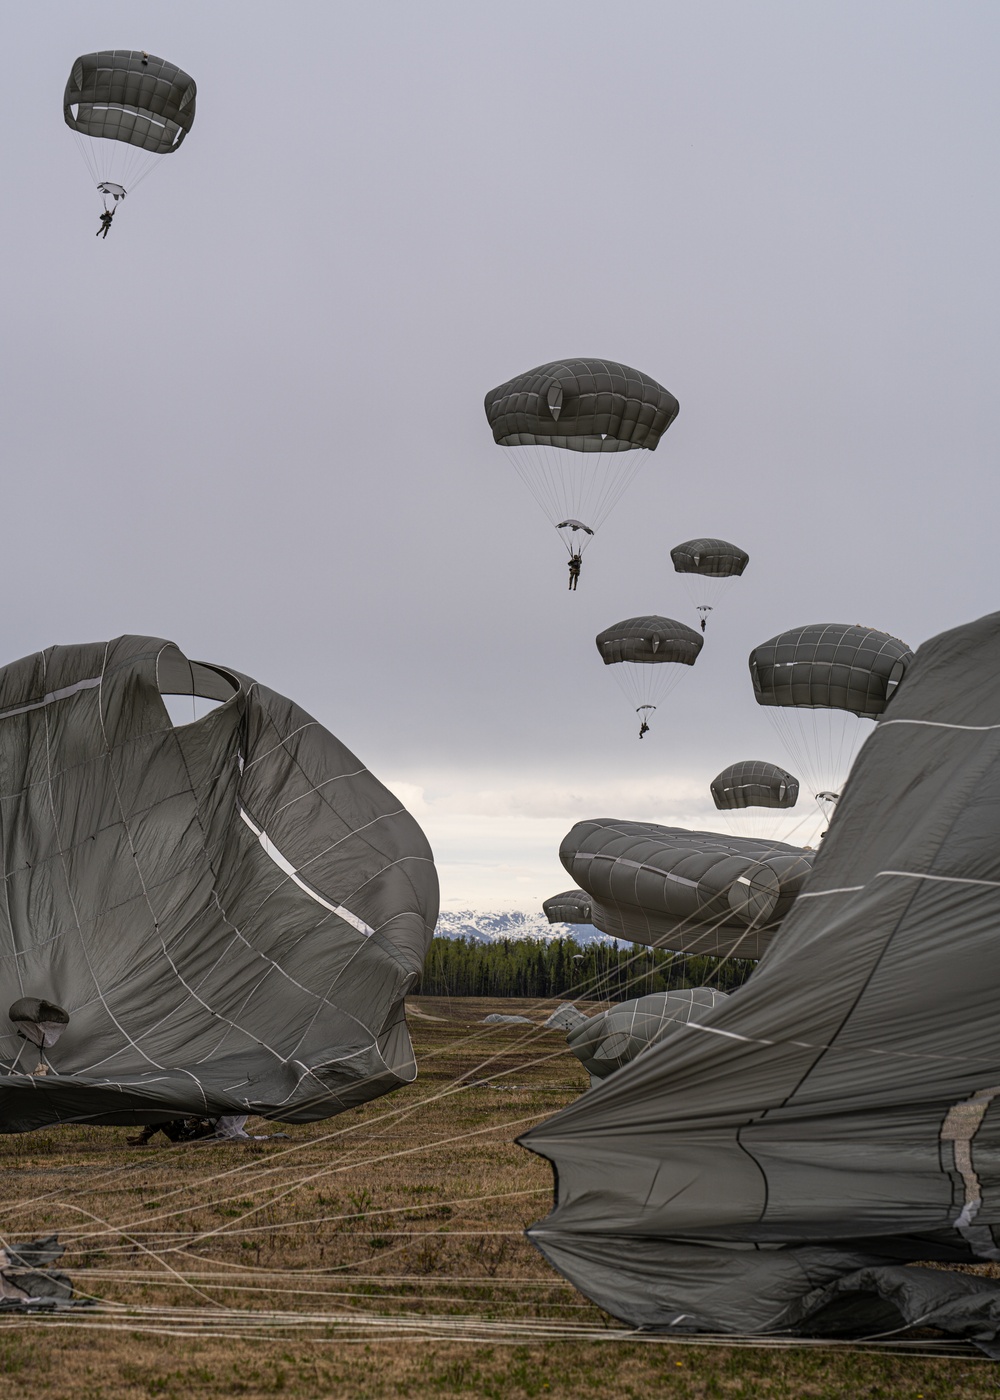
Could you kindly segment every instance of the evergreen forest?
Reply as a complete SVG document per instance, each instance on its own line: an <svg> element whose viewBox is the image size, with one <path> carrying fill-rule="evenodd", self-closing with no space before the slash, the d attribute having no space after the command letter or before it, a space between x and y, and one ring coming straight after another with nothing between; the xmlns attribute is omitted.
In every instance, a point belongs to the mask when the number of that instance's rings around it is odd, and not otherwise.
<svg viewBox="0 0 1000 1400"><path fill-rule="evenodd" d="M622 949L609 942L578 943L574 938L556 938L546 942L530 938L502 939L486 943L470 939L434 938L426 959L419 993L432 996L591 999L621 1001L656 992L706 985L728 992L743 984L756 964L752 960L676 954L638 944Z"/></svg>

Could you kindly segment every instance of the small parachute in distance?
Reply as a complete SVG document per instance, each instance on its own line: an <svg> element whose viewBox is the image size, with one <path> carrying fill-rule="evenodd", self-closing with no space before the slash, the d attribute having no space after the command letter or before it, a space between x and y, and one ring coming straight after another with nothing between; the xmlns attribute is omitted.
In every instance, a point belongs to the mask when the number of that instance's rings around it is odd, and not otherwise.
<svg viewBox="0 0 1000 1400"><path fill-rule="evenodd" d="M744 760L728 766L711 781L710 790L716 808L725 814L727 825L735 834L763 836L773 821L772 812L789 810L796 805L799 793L799 780L776 764L761 760Z"/></svg>
<svg viewBox="0 0 1000 1400"><path fill-rule="evenodd" d="M650 994L614 1005L609 1010L587 1018L569 1030L567 1036L568 1048L590 1074L592 1086L606 1078L684 1024L697 1023L706 1012L727 999L727 994L717 989L697 987Z"/></svg>
<svg viewBox="0 0 1000 1400"><path fill-rule="evenodd" d="M718 810L735 810L753 807L786 809L793 807L797 802L799 787L797 779L775 764L759 760L744 760L729 766L714 778L710 786L715 805Z"/></svg>
<svg viewBox="0 0 1000 1400"><path fill-rule="evenodd" d="M543 902L542 909L550 924L563 923L588 925L592 923L592 903L590 897L581 889L574 889L550 897Z"/></svg>
<svg viewBox="0 0 1000 1400"><path fill-rule="evenodd" d="M708 614L716 608L734 579L742 575L749 561L749 554L740 547L725 540L709 537L701 537L678 544L670 552L675 571L683 575L692 601L701 615L700 624L702 632L706 631Z"/></svg>
<svg viewBox="0 0 1000 1400"><path fill-rule="evenodd" d="M599 633L595 640L605 665L615 666L614 675L625 696L642 719L640 739L650 727L648 721L651 714L673 689L684 672L679 668L693 665L703 647L703 638L693 629L675 620L656 615L646 615L623 620Z"/></svg>
<svg viewBox="0 0 1000 1400"><path fill-rule="evenodd" d="M121 50L97 51L75 59L65 90L63 104L65 122L74 133L83 159L104 202L105 213L111 209L143 180L162 157L177 151L193 125L196 105L196 85L192 77L175 65L145 51Z"/></svg>
<svg viewBox="0 0 1000 1400"><path fill-rule="evenodd" d="M703 537L687 541L674 547L671 551L671 556L676 572L710 578L731 578L741 576L749 562L749 554L734 544L717 538Z"/></svg>
<svg viewBox="0 0 1000 1400"><path fill-rule="evenodd" d="M789 755L801 773L824 816L831 814L849 770L857 747L890 702L914 656L906 643L884 632L855 624L815 624L784 631L753 649L748 660L757 703L765 708Z"/></svg>
<svg viewBox="0 0 1000 1400"><path fill-rule="evenodd" d="M486 415L496 443L501 446L551 524L558 529L571 558L582 553L634 477L646 451L653 451L679 411L678 400L648 374L611 360L574 358L540 365L491 390L485 397Z"/></svg>

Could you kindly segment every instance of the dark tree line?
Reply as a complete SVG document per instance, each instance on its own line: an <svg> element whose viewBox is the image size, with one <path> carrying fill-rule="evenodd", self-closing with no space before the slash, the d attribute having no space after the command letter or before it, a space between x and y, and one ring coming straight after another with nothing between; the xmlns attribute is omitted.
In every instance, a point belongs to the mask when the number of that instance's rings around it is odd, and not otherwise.
<svg viewBox="0 0 1000 1400"><path fill-rule="evenodd" d="M573 938L556 938L547 943L532 939L504 939L484 944L470 939L433 938L418 992L425 995L466 997L588 998L619 1001L669 989L708 985L727 992L744 983L755 965L751 960L677 955L634 944L627 950L603 943L578 944Z"/></svg>

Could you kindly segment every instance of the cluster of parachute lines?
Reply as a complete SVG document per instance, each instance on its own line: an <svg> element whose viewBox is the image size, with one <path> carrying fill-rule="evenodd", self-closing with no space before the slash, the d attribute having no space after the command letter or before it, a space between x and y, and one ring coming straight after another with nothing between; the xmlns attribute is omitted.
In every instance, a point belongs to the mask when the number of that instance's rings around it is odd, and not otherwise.
<svg viewBox="0 0 1000 1400"><path fill-rule="evenodd" d="M817 1349L834 1352L987 1359L965 1341L899 1335L904 1327L865 1337L805 1337L787 1332L662 1334L617 1324L583 1300L565 1280L484 1275L362 1272L365 1260L319 1268L290 1268L212 1259L205 1251L215 1239L269 1235L333 1225L342 1230L364 1223L401 1242L379 1253L382 1261L409 1249L416 1238L523 1238L523 1229L395 1229L391 1217L412 1215L415 1206L370 1207L261 1225L255 1218L320 1182L327 1184L365 1168L389 1169L407 1158L448 1151L471 1139L524 1130L548 1116L547 1108L388 1152L366 1143L331 1163L295 1165L295 1158L322 1148L343 1148L361 1136L373 1139L440 1102L489 1086L566 1056L565 1046L533 1053L551 1042L551 1033L538 1023L415 1101L256 1157L156 1191L155 1214L141 1208L125 1220L98 1215L83 1202L111 1187L124 1191L131 1176L177 1163L180 1156L205 1151L195 1142L146 1153L139 1162L107 1167L99 1158L73 1166L77 1183L6 1201L0 1216L0 1245L8 1249L41 1212L47 1224L57 1221L80 1307L50 1312L0 1314L0 1326L9 1330L42 1327L174 1337L272 1342L288 1338L317 1345L417 1340L502 1345L555 1341L761 1349ZM541 1013L566 1000L605 1001L611 988L610 970L536 1001L527 1010ZM546 1199L548 1186L435 1200L435 1208L491 1207L500 1201ZM117 1289L165 1289L191 1297L191 1305L123 1302L106 1295ZM422 1063L487 1043L496 1036L492 1027L479 1027L441 1049L423 1054ZM242 1207L213 1228L187 1229L169 1224L200 1209ZM636 970L625 986L640 989L647 975L648 948L626 960ZM738 942L701 983L706 992L740 950ZM98 1252L101 1266L74 1268L73 1257ZM516 1065L490 1070L493 1063L524 1053ZM672 954L671 967L681 969L690 955ZM475 1290L490 1294L468 1311ZM220 1303L220 1296L239 1295L234 1304Z"/></svg>
<svg viewBox="0 0 1000 1400"><path fill-rule="evenodd" d="M505 1347L561 1342L631 1345L778 1351L819 1351L830 1353L988 1361L969 1343L939 1339L887 1336L853 1340L735 1333L694 1333L678 1338L620 1326L578 1323L560 1319L499 1318L457 1313L388 1314L353 1311L311 1313L305 1310L197 1308L96 1304L84 1316L64 1313L0 1319L1 1329L69 1328L80 1331L199 1340L268 1343L295 1341L313 1346L358 1344L369 1350L372 1344L414 1341Z"/></svg>

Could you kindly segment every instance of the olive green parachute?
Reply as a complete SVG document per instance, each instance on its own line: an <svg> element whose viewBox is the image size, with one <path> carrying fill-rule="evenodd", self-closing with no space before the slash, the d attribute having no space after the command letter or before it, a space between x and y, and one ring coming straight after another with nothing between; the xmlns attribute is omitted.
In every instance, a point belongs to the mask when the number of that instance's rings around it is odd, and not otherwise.
<svg viewBox="0 0 1000 1400"><path fill-rule="evenodd" d="M766 707L835 708L872 720L881 715L913 658L913 652L904 642L886 633L858 625L816 624L785 631L756 647L750 654L749 663L757 703Z"/></svg>
<svg viewBox="0 0 1000 1400"><path fill-rule="evenodd" d="M594 359L571 359L545 364L521 374L490 391L485 398L486 412L496 443L507 446L545 444L581 453L615 453L641 448L655 451L660 439L680 411L677 399L648 375L617 362Z"/></svg>
<svg viewBox="0 0 1000 1400"><path fill-rule="evenodd" d="M763 960L746 983L724 1002L674 1032L521 1139L555 1165L555 1210L529 1233L544 1255L596 1303L633 1327L684 1333L876 1337L895 1346L906 1329L936 1329L1000 1355L1000 1279L968 1268L1000 1260L1000 941L1000 735L996 681L1000 671L1000 614L993 614L924 642L860 754L807 884Z"/></svg>
<svg viewBox="0 0 1000 1400"><path fill-rule="evenodd" d="M0 1132L16 1132L60 1122L154 1123L177 1117L255 1114L293 1121L323 1119L412 1080L417 1073L405 1019L405 995L416 985L437 915L437 880L429 847L416 821L348 749L294 702L229 668L189 660L167 640L129 636L107 643L54 647L0 669L0 766L8 779L0 816L6 896L0 907L0 1008L11 1008L0 1026ZM173 723L167 699L202 696L213 708L191 722ZM46 1065L37 1070L24 1040L43 1048Z"/></svg>
<svg viewBox="0 0 1000 1400"><path fill-rule="evenodd" d="M35 997L20 997L9 1007L8 1016L19 1037L32 1044L42 1052L38 1060L38 1067L32 1073L46 1073L44 1050L55 1045L69 1023L70 1017L64 1008L46 1000Z"/></svg>
<svg viewBox="0 0 1000 1400"><path fill-rule="evenodd" d="M674 547L670 552L675 570L682 575L695 608L701 615L701 630L705 630L709 613L715 610L734 579L742 575L749 561L749 554L737 545L717 538L702 537L687 541Z"/></svg>
<svg viewBox="0 0 1000 1400"><path fill-rule="evenodd" d="M858 747L870 730L870 722L881 716L904 677L914 654L905 643L887 633L856 624L817 624L786 630L753 649L748 660L756 699L767 714L825 818L831 814Z"/></svg>
<svg viewBox="0 0 1000 1400"><path fill-rule="evenodd" d="M752 959L760 958L801 890L812 867L812 853L779 841L766 841L602 817L577 823L562 840L559 853L562 865L592 901L592 922L601 932L624 939L692 954L730 955Z"/></svg>
<svg viewBox="0 0 1000 1400"><path fill-rule="evenodd" d="M676 572L712 578L729 578L741 576L749 560L749 554L738 546L717 538L702 537L690 540L676 546L671 551L671 557Z"/></svg>
<svg viewBox="0 0 1000 1400"><path fill-rule="evenodd" d="M793 807L798 800L799 786L797 779L783 769L772 763L759 760L744 760L729 766L713 779L710 788L716 808L720 810L737 810L753 807L785 809Z"/></svg>
<svg viewBox="0 0 1000 1400"><path fill-rule="evenodd" d="M622 620L598 634L595 643L605 665L614 667L614 675L625 696L642 719L640 738L648 727L652 712L674 687L683 673L679 668L694 665L703 645L703 639L696 631L677 621L656 615L648 615Z"/></svg>
<svg viewBox="0 0 1000 1400"><path fill-rule="evenodd" d="M682 1024L699 1021L705 1013L726 999L726 993L713 988L699 987L650 994L612 1006L609 1010L590 1017L570 1029L567 1035L568 1047L591 1076L592 1084L608 1077Z"/></svg>
<svg viewBox="0 0 1000 1400"><path fill-rule="evenodd" d="M710 789L715 806L723 815L723 819L733 834L760 838L769 835L791 836L787 821L775 825L775 813L787 813L795 806L799 793L799 781L779 766L762 760L743 760L726 768L711 781ZM804 824L808 826L812 813L810 807ZM794 834L798 834L798 823Z"/></svg>
<svg viewBox="0 0 1000 1400"><path fill-rule="evenodd" d="M550 897L543 902L542 909L550 923L592 924L592 900L583 890L575 889Z"/></svg>
<svg viewBox="0 0 1000 1400"><path fill-rule="evenodd" d="M538 366L498 386L485 396L485 412L496 442L505 452L552 525L558 529L570 554L582 552L634 477L646 451L653 451L680 409L676 398L652 377L613 360L574 358Z"/></svg>
<svg viewBox="0 0 1000 1400"><path fill-rule="evenodd" d="M80 151L106 204L109 196L116 202L141 181L160 157L176 152L193 126L196 103L196 84L190 76L176 65L146 52L121 49L101 51L80 56L73 64L64 94L63 107L66 124L77 134Z"/></svg>

